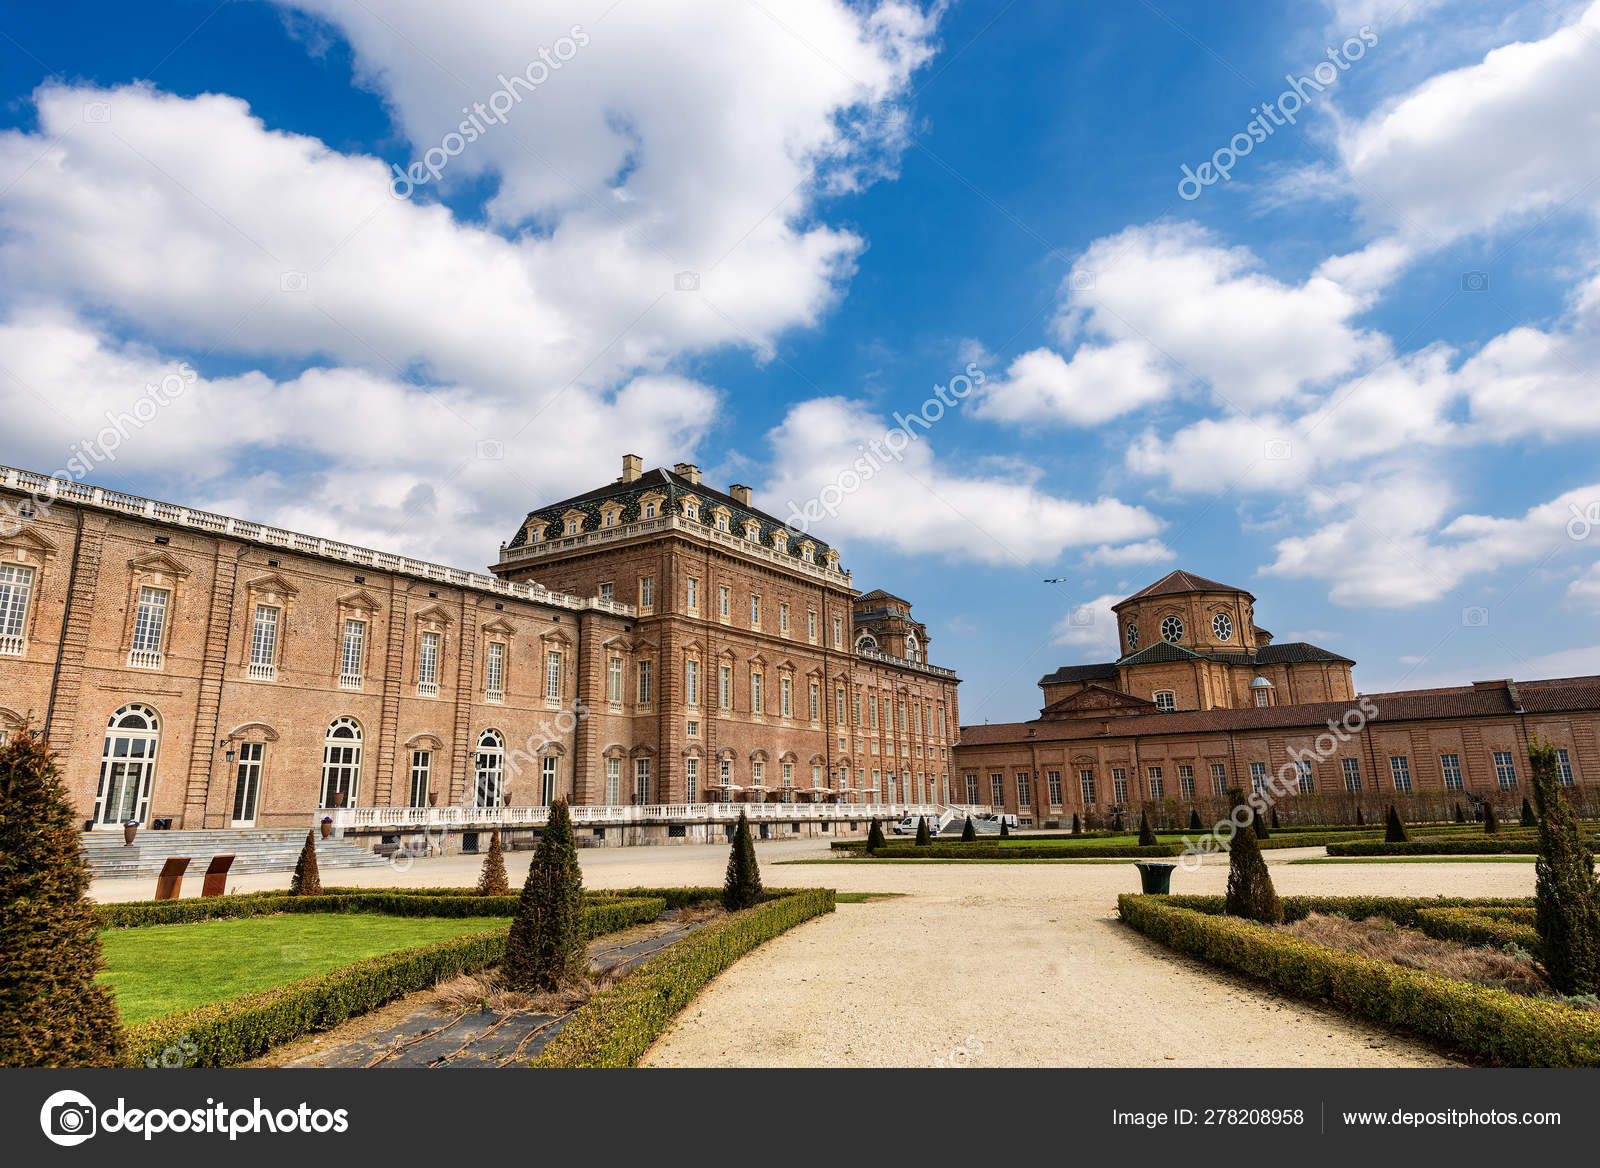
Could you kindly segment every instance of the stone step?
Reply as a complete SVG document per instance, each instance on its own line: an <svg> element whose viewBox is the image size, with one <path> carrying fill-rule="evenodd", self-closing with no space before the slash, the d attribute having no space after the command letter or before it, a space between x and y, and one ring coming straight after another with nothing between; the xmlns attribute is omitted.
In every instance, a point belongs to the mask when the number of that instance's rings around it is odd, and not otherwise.
<svg viewBox="0 0 1600 1168"><path fill-rule="evenodd" d="M155 875L170 856L190 856L191 864L187 875L202 872L213 856L232 853L235 857L230 874L288 871L293 869L304 843L304 833L295 829L264 829L233 831L209 828L204 830L139 833L133 846L126 846L117 832L87 833L82 837L85 853L95 877ZM316 840L319 867L337 868L374 867L388 863L385 859L350 841L340 839Z"/></svg>

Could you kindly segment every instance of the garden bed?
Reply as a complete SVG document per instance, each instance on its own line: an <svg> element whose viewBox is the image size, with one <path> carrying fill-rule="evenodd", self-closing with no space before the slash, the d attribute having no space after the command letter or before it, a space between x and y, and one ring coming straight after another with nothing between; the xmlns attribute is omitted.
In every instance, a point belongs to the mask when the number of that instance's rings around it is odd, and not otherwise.
<svg viewBox="0 0 1600 1168"><path fill-rule="evenodd" d="M1151 938L1178 951L1260 979L1298 997L1327 1001L1379 1025L1406 1029L1483 1062L1507 1066L1600 1066L1600 1014L1555 1001L1532 997L1316 943L1284 931L1223 915L1223 897L1122 895L1118 902L1120 919ZM1460 914L1517 925L1524 914L1501 911L1530 909L1528 900L1472 900L1455 898L1288 897L1282 899L1287 922L1304 921L1313 913L1335 914L1359 920L1378 916L1410 928L1438 924L1441 910L1468 910Z"/></svg>

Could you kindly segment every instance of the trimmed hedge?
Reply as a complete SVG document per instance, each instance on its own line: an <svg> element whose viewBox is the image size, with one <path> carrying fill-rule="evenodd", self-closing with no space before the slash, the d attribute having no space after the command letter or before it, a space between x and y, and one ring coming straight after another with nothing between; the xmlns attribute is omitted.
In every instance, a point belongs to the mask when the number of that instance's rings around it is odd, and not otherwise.
<svg viewBox="0 0 1600 1168"><path fill-rule="evenodd" d="M1490 838L1476 836L1468 839L1413 840L1402 843L1389 843L1377 841L1357 841L1327 844L1328 856L1388 856L1537 854L1539 850L1538 839L1521 839L1505 837Z"/></svg>
<svg viewBox="0 0 1600 1168"><path fill-rule="evenodd" d="M1500 898L1341 896L1283 896L1281 900L1288 924L1303 919L1314 912L1347 917L1354 920L1383 917L1405 927L1418 927L1418 913L1424 910L1438 908L1465 908L1480 912L1532 909L1532 898ZM1164 898L1167 904L1211 915L1222 915L1225 910L1225 897L1218 895L1172 895Z"/></svg>
<svg viewBox="0 0 1600 1168"><path fill-rule="evenodd" d="M1469 945L1502 948L1514 944L1531 954L1538 955L1542 948L1541 940L1534 924L1536 912L1533 908L1483 911L1467 908L1424 908L1417 911L1417 928L1428 936Z"/></svg>
<svg viewBox="0 0 1600 1168"><path fill-rule="evenodd" d="M1046 845L1000 846L993 844L935 843L928 846L894 845L874 851L869 857L863 852L860 858L867 860L892 859L997 860L1091 858L1138 858L1179 856L1184 850L1179 844L1158 844L1153 846L1119 845L1054 846Z"/></svg>
<svg viewBox="0 0 1600 1168"><path fill-rule="evenodd" d="M186 1052L184 1066L227 1067L256 1058L271 1048L337 1024L443 980L490 966L502 960L510 925L491 930L369 958L320 975L157 1018L128 1029L129 1066L140 1066L174 1048ZM656 919L667 907L662 898L637 897L587 907L584 922L586 935L592 938ZM471 898L481 905L493 898ZM301 901L324 899L304 896Z"/></svg>
<svg viewBox="0 0 1600 1168"><path fill-rule="evenodd" d="M1600 1014L1340 951L1245 921L1180 906L1168 897L1124 894L1117 901L1122 921L1166 946L1265 981L1297 997L1328 1001L1380 1025L1407 1029L1495 1065L1551 1067L1600 1066Z"/></svg>
<svg viewBox="0 0 1600 1168"><path fill-rule="evenodd" d="M756 947L807 920L835 910L834 890L817 889L780 893L756 907L701 929L640 966L637 971L579 1008L531 1065L535 1067L632 1067L672 1020L710 980Z"/></svg>

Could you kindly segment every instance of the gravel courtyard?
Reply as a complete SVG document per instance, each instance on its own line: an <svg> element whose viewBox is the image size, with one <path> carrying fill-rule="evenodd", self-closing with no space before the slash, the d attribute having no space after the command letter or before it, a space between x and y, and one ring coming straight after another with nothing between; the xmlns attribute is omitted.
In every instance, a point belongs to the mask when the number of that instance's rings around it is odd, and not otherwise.
<svg viewBox="0 0 1600 1168"><path fill-rule="evenodd" d="M835 913L797 928L749 955L707 987L644 1058L647 1066L1413 1066L1450 1064L1429 1048L1347 1019L1336 1012L1287 999L1158 947L1115 921L1115 896L1139 888L1133 864L784 864L784 860L826 858L827 841L758 843L764 879L769 886L830 886L842 891L904 893L903 897L840 906ZM1286 865L1319 849L1267 852L1279 893L1522 896L1533 893L1532 864ZM721 845L642 847L585 851L580 856L590 888L720 884L728 851ZM475 882L480 859L460 856L417 862L404 874L384 868L324 872L326 884L370 886L466 885ZM1174 891L1220 894L1227 878L1225 858L1174 878ZM96 881L90 894L103 902L152 896L153 880ZM238 877L230 892L287 886L287 874ZM506 864L517 884L529 854L510 853Z"/></svg>

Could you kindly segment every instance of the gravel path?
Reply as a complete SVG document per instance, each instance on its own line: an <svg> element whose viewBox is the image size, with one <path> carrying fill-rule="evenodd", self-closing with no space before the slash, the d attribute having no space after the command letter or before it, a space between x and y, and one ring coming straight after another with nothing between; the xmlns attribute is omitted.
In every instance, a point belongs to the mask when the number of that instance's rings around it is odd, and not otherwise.
<svg viewBox="0 0 1600 1168"><path fill-rule="evenodd" d="M827 856L823 840L757 843L768 886L828 886L844 891L905 893L899 898L844 906L765 945L709 984L647 1055L644 1066L1388 1066L1449 1065L1431 1049L1313 1005L1296 1002L1156 946L1115 921L1115 895L1139 887L1133 864L846 864L782 866L781 860ZM1267 852L1279 893L1523 896L1533 893L1533 866L1505 864L1285 865L1320 848ZM587 887L721 884L727 848L696 845L585 850L581 857ZM379 887L472 885L480 857L419 860L405 873L363 868L325 874L328 883ZM1194 873L1176 873L1175 892L1221 893L1227 864L1221 859ZM150 897L154 880L96 881L90 895L104 901ZM286 886L284 874L239 877L239 891ZM529 856L511 852L506 863L515 885Z"/></svg>

